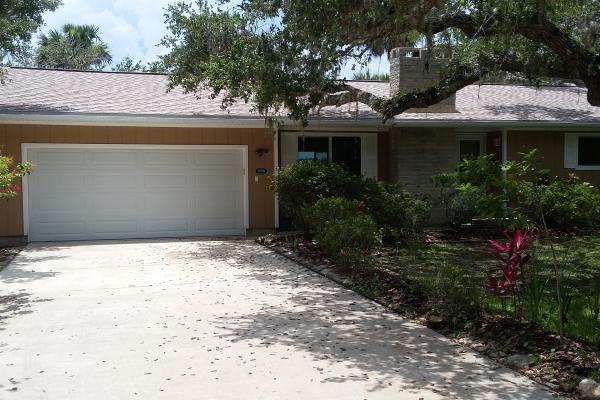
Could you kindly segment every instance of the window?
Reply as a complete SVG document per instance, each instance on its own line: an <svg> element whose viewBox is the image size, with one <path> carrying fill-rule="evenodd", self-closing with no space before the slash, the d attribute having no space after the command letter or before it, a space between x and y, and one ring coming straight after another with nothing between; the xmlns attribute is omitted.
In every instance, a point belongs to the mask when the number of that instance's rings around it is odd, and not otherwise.
<svg viewBox="0 0 600 400"><path fill-rule="evenodd" d="M361 148L360 137L332 137L332 161L344 166L347 170L356 175L361 175Z"/></svg>
<svg viewBox="0 0 600 400"><path fill-rule="evenodd" d="M596 137L590 137L580 136L578 139L578 165L583 166L600 166L600 136Z"/></svg>
<svg viewBox="0 0 600 400"><path fill-rule="evenodd" d="M456 143L457 153L457 157L459 162L465 159L473 159L478 157L485 153L485 147L487 139L487 133L473 132L475 133L459 133L456 135L457 145Z"/></svg>
<svg viewBox="0 0 600 400"><path fill-rule="evenodd" d="M481 141L478 139L464 139L460 141L459 145L460 159L461 161L465 159L473 159L479 157L481 154Z"/></svg>
<svg viewBox="0 0 600 400"><path fill-rule="evenodd" d="M329 138L325 137L298 137L298 160L323 160L327 161L329 158Z"/></svg>
<svg viewBox="0 0 600 400"><path fill-rule="evenodd" d="M335 136L333 137L298 137L298 160L330 160L343 166L354 174L361 175L361 138L352 136ZM331 143L331 154L329 152Z"/></svg>
<svg viewBox="0 0 600 400"><path fill-rule="evenodd" d="M600 133L596 132L566 133L564 136L564 167L569 169L584 170L600 170Z"/></svg>

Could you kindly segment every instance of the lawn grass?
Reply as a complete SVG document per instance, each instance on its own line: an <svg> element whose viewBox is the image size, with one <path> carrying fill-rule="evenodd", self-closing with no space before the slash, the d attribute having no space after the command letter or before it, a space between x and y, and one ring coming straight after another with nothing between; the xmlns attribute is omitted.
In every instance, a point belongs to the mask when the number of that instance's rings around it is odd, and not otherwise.
<svg viewBox="0 0 600 400"><path fill-rule="evenodd" d="M556 285L553 252L559 261L564 283L562 289L567 309L565 334L593 343L600 344L600 320L594 319L590 305L595 295L599 296L600 283L593 284L600 281L600 236L581 236L553 241L554 253L548 242L538 243L534 246L534 256L525 270L524 277L526 283L524 287L523 314L524 318L553 332L558 332L558 304L556 298ZM502 296L487 287L487 278L499 272L496 262L487 252L487 244L483 242L468 243L460 242L437 242L402 246L394 249L388 248L370 258L369 262L373 267L386 269L402 276L406 281L419 287L433 298L437 298L445 308L455 302L457 309L467 309L474 306L479 306L488 312L509 315L513 315L514 303L512 296ZM532 294L537 293L539 299L537 308ZM540 290L535 290L535 282ZM533 279L536 272L538 279Z"/></svg>

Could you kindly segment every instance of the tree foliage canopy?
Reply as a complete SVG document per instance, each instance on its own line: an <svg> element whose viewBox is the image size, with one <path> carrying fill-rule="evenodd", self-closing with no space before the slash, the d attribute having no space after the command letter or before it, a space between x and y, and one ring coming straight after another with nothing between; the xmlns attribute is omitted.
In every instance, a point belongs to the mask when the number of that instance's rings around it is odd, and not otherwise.
<svg viewBox="0 0 600 400"><path fill-rule="evenodd" d="M160 73L165 73L166 70L163 64L160 60L144 63L142 60L134 61L131 57L127 56L121 61L115 65L112 69L113 71L122 72L137 72Z"/></svg>
<svg viewBox="0 0 600 400"><path fill-rule="evenodd" d="M32 34L43 24L42 15L45 11L54 11L62 1L58 0L3 0L0 4L0 59L7 55L18 55L31 39Z"/></svg>
<svg viewBox="0 0 600 400"><path fill-rule="evenodd" d="M103 42L99 35L99 28L92 25L84 25L66 24L59 30L51 30L47 35L41 34L39 38L39 44L35 52L35 62L37 66L48 68L79 69L102 69L113 60L109 52L108 45Z"/></svg>
<svg viewBox="0 0 600 400"><path fill-rule="evenodd" d="M242 0L241 5L232 5L229 0L221 0L220 7L212 7L206 0L200 0L194 5L179 3L168 8L167 23L171 34L162 41L171 51L162 59L172 73L171 84L192 92L208 87L225 94L225 106L234 101L254 101L259 112L267 116L285 106L293 119L304 119L314 107L358 101L368 104L386 119L411 108L434 104L463 87L499 71L516 73L533 80L548 78L575 80L588 87L588 102L600 107L600 2L596 0L250 0ZM363 68L372 57L385 55L390 49L419 41L431 49L442 47L451 49L453 57L436 86L422 91L397 94L389 99L381 98L349 86L339 76L347 62Z"/></svg>

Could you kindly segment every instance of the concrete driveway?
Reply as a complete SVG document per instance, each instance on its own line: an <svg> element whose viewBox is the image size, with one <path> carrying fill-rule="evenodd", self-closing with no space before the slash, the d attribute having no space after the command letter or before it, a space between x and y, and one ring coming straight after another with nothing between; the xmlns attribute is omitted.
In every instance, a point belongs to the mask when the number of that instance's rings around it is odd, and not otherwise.
<svg viewBox="0 0 600 400"><path fill-rule="evenodd" d="M383 308L250 241L159 240L136 241L41 244L28 246L0 275L0 399L147 399L276 399L281 400L304 399L550 399L554 396L533 382L452 343L432 331L386 312Z"/></svg>

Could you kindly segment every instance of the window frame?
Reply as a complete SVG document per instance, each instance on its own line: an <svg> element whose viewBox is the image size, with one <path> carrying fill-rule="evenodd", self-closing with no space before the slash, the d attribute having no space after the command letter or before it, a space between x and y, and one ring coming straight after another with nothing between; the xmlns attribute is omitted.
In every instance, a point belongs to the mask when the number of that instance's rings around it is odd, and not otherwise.
<svg viewBox="0 0 600 400"><path fill-rule="evenodd" d="M477 133L460 133L456 134L456 158L458 163L463 161L461 157L460 145L461 141L479 141L480 145L479 149L480 153L480 156L486 154L487 140L487 133L475 132Z"/></svg>
<svg viewBox="0 0 600 400"><path fill-rule="evenodd" d="M379 164L380 160L379 147L379 135L385 130L341 129L332 129L325 130L307 130L303 131L297 130L280 130L280 147L281 145L279 164L281 167L293 164L297 161L298 143L297 138L302 136L309 137L328 137L330 141L330 150L332 137L356 136L361 138L361 174L370 178L379 179Z"/></svg>
<svg viewBox="0 0 600 400"><path fill-rule="evenodd" d="M564 168L569 169L573 169L579 171L600 171L600 164L596 165L583 165L579 164L579 142L580 138L600 138L600 132L590 131L592 132L571 132L565 133L564 150Z"/></svg>

